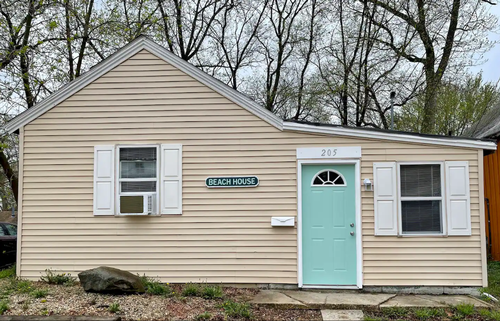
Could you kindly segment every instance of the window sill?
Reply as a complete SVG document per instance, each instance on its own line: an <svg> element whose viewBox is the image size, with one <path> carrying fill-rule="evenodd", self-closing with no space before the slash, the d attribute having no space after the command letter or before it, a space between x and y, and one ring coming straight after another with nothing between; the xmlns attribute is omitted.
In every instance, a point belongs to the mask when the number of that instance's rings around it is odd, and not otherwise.
<svg viewBox="0 0 500 321"><path fill-rule="evenodd" d="M176 215L174 216L181 215L183 214L181 213L177 213L179 214L115 214L112 216L119 217L156 217L169 216Z"/></svg>
<svg viewBox="0 0 500 321"><path fill-rule="evenodd" d="M400 238L409 238L407 237L414 238L423 238L421 237L430 238L443 238L448 237L448 235L442 234L402 234L397 236Z"/></svg>

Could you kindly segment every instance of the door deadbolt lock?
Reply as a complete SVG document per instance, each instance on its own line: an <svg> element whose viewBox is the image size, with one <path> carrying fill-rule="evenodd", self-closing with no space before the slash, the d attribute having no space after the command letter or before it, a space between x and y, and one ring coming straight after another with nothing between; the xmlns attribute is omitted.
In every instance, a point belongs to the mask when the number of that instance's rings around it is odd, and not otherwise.
<svg viewBox="0 0 500 321"><path fill-rule="evenodd" d="M353 227L354 227L354 223L351 223L350 226Z"/></svg>
<svg viewBox="0 0 500 321"><path fill-rule="evenodd" d="M354 234L353 230L352 232L351 230L350 235L353 236Z"/></svg>

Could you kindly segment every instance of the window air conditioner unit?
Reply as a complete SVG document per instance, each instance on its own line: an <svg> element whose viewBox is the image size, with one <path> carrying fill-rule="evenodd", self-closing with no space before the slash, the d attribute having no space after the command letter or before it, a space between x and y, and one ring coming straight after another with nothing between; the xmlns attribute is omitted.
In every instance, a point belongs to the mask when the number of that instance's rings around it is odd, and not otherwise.
<svg viewBox="0 0 500 321"><path fill-rule="evenodd" d="M123 216L131 216L150 215L157 214L157 193L151 194L141 194L133 195L135 194L125 195L121 195L119 201L119 211L118 215Z"/></svg>

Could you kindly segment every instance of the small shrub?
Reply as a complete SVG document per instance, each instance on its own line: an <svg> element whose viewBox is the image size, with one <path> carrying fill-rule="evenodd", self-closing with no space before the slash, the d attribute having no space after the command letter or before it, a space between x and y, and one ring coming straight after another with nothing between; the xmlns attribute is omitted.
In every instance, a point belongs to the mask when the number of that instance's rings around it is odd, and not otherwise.
<svg viewBox="0 0 500 321"><path fill-rule="evenodd" d="M8 302L6 301L1 301L0 304L0 315L2 315L8 310L9 310Z"/></svg>
<svg viewBox="0 0 500 321"><path fill-rule="evenodd" d="M201 297L205 299L219 299L223 297L223 292L221 287L216 285L205 285L201 290Z"/></svg>
<svg viewBox="0 0 500 321"><path fill-rule="evenodd" d="M196 321L206 321L211 319L212 317L212 315L210 313L206 312L203 313L198 315L195 318Z"/></svg>
<svg viewBox="0 0 500 321"><path fill-rule="evenodd" d="M109 311L112 313L116 313L120 311L120 305L117 303L111 303L109 307Z"/></svg>
<svg viewBox="0 0 500 321"><path fill-rule="evenodd" d="M12 278L16 276L16 269L15 265L11 267L3 270L0 270L0 279L11 278L12 276Z"/></svg>
<svg viewBox="0 0 500 321"><path fill-rule="evenodd" d="M227 317L231 318L244 319L248 319L252 318L252 314L249 305L245 303L240 303L229 300L223 303L222 307Z"/></svg>
<svg viewBox="0 0 500 321"><path fill-rule="evenodd" d="M50 269L46 269L45 271L45 275L41 276L40 280L49 284L63 285L67 285L70 286L74 284L76 279L72 277L70 273L56 273Z"/></svg>
<svg viewBox="0 0 500 321"><path fill-rule="evenodd" d="M200 292L200 288L198 284L190 283L189 283L184 286L182 293L183 296L199 296Z"/></svg>
<svg viewBox="0 0 500 321"><path fill-rule="evenodd" d="M30 294L35 298L45 298L48 294L48 290L44 289L36 289Z"/></svg>
<svg viewBox="0 0 500 321"><path fill-rule="evenodd" d="M472 304L460 304L456 306L455 309L457 313L463 316L468 316L473 314L474 312L474 305Z"/></svg>
<svg viewBox="0 0 500 321"><path fill-rule="evenodd" d="M168 296L172 295L173 291L172 290L168 284L163 284L161 283L157 280L145 276L141 277L142 282L147 293L154 295L161 295Z"/></svg>

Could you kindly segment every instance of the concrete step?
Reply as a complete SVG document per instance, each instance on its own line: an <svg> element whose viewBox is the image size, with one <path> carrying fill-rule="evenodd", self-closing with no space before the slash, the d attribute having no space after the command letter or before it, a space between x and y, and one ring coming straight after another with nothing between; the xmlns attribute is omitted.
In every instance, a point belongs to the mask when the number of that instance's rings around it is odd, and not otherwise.
<svg viewBox="0 0 500 321"><path fill-rule="evenodd" d="M323 321L338 321L342 320L355 321L359 321L364 320L364 315L362 311L360 310L321 310L321 313Z"/></svg>

